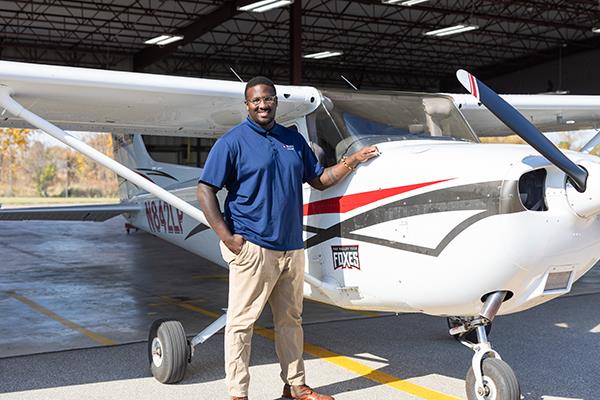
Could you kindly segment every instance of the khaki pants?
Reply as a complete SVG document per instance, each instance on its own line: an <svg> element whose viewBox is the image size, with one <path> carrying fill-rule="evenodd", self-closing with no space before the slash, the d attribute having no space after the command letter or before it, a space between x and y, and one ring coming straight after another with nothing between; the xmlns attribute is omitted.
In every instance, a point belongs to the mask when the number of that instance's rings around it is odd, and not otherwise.
<svg viewBox="0 0 600 400"><path fill-rule="evenodd" d="M239 397L248 396L249 376L249 365L253 327L268 300L272 310L274 327L276 352L280 363L282 381L291 385L304 385L303 340L302 318L303 294L304 250L276 251L263 248L246 240L240 253L236 255L220 242L222 256L229 265L229 292L227 318L225 333L225 364L227 388L230 395Z"/></svg>

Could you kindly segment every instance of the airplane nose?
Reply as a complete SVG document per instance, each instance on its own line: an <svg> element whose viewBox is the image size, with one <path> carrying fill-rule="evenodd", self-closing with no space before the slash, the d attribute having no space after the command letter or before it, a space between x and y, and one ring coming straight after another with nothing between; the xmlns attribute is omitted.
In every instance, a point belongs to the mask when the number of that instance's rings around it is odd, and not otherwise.
<svg viewBox="0 0 600 400"><path fill-rule="evenodd" d="M567 199L573 211L582 218L589 218L600 214L600 162L590 158L581 160L579 165L572 160L555 146L529 121L515 109L492 90L472 75L462 69L457 72L457 77L463 86L495 115L550 162L567 175L566 189Z"/></svg>
<svg viewBox="0 0 600 400"><path fill-rule="evenodd" d="M600 214L600 163L593 160L583 160L578 164L588 172L587 187L585 192L579 192L568 180L566 188L568 202L575 213L583 218L588 218Z"/></svg>

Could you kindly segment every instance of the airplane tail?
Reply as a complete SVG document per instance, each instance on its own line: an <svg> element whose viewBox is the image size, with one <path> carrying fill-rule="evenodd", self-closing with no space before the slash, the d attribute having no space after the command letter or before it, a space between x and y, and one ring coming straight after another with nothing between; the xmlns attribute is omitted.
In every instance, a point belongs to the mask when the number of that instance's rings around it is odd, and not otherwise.
<svg viewBox="0 0 600 400"><path fill-rule="evenodd" d="M114 159L150 181L164 188L168 188L179 184L182 182L198 179L201 170L197 168L167 163L158 162L152 159L147 150L140 134L112 134ZM146 192L128 181L119 178L119 191L121 200L127 200Z"/></svg>

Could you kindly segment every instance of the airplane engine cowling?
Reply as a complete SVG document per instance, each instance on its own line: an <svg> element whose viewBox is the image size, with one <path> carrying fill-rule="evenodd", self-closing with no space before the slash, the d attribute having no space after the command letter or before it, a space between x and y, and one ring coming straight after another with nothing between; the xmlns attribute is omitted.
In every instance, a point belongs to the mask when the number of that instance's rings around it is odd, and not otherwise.
<svg viewBox="0 0 600 400"><path fill-rule="evenodd" d="M571 207L576 214L583 218L588 218L596 215L600 213L600 163L590 160L581 160L578 164L582 167L587 170L588 174L587 187L585 192L579 193L568 181L566 188L567 198Z"/></svg>

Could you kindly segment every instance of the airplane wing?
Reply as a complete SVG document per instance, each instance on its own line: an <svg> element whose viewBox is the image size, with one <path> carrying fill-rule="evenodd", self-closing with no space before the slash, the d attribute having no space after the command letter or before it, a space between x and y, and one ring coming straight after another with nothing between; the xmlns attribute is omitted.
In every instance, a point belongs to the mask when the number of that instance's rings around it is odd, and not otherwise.
<svg viewBox="0 0 600 400"><path fill-rule="evenodd" d="M129 204L102 204L98 205L67 206L45 207L15 208L0 208L0 220L52 220L75 221L86 221L101 222L124 213L134 213L142 210L141 205Z"/></svg>
<svg viewBox="0 0 600 400"><path fill-rule="evenodd" d="M120 133L132 133L203 137L216 137L242 121L247 115L243 93L245 84L240 82L139 73L0 61L0 86L9 86L13 98L34 113L66 130ZM317 89L310 87L276 85L279 102L277 113L279 123L283 123L313 111L320 103L320 96ZM0 123L4 127L30 127L22 120L5 112Z"/></svg>
<svg viewBox="0 0 600 400"><path fill-rule="evenodd" d="M561 131L570 131L596 128L600 127L600 96L552 95L502 95L501 97L513 106L527 118L539 129L544 132ZM502 136L514 134L484 106L473 96L460 94L450 94L473 129L480 136Z"/></svg>

